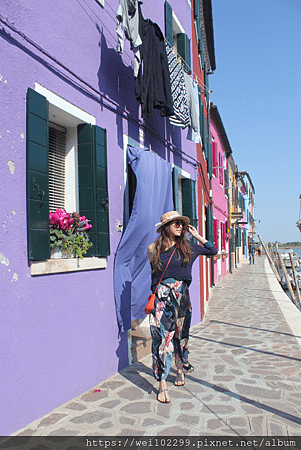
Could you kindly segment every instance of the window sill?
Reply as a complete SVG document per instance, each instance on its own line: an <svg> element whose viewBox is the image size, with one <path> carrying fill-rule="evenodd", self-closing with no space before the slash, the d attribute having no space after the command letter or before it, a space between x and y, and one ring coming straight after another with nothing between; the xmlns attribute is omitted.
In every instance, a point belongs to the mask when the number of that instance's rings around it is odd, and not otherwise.
<svg viewBox="0 0 301 450"><path fill-rule="evenodd" d="M51 259L44 261L31 262L30 265L31 276L71 272L89 270L103 269L107 267L107 258L88 257L81 259L77 258L63 259Z"/></svg>

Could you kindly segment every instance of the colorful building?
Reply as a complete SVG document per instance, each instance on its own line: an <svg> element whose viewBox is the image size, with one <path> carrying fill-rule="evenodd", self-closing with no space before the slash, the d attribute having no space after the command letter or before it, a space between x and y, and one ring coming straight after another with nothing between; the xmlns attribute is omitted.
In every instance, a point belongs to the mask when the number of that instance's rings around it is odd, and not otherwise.
<svg viewBox="0 0 301 450"><path fill-rule="evenodd" d="M248 250L250 243L256 241L256 223L254 217L254 213L255 205L254 203L255 189L250 176L248 172L244 171L240 171L239 176L244 180L245 192L245 217L246 225L245 223L246 243L246 253L248 256Z"/></svg>
<svg viewBox="0 0 301 450"><path fill-rule="evenodd" d="M200 233L205 236L209 240L213 241L213 224L212 207L211 188L212 166L212 153L210 135L210 124L209 77L216 69L213 26L212 9L211 0L195 0L192 4L192 14L193 24L192 41L193 63L193 76L198 84L199 94L199 113L201 137L201 141L196 143L198 164L198 182L197 186L198 198L198 225ZM210 288L213 284L213 258L200 260L201 311L201 316L203 317L208 301Z"/></svg>
<svg viewBox="0 0 301 450"><path fill-rule="evenodd" d="M212 145L212 187L214 242L215 247L218 249L218 253L214 258L214 282L216 283L226 276L229 271L229 262L230 246L228 234L229 228L229 206L228 202L229 186L229 177L228 160L232 152L223 123L216 105L211 104L210 111L210 126Z"/></svg>

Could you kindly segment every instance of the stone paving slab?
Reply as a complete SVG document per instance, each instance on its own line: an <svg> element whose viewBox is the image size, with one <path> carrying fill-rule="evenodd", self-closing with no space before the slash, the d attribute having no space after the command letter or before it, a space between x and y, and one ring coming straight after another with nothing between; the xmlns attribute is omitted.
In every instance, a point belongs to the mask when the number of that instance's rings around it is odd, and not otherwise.
<svg viewBox="0 0 301 450"><path fill-rule="evenodd" d="M216 285L212 291L205 319L191 329L190 361L195 367L195 371L186 375L185 387L173 386L176 372L173 368L167 380L171 402L167 404L157 403L157 383L154 384L151 368L151 354L145 357L89 391L13 434L19 436L193 436L199 435L220 436L236 435L245 436L301 436L301 337L301 314L282 291L264 257L257 257L255 265L244 264Z"/></svg>

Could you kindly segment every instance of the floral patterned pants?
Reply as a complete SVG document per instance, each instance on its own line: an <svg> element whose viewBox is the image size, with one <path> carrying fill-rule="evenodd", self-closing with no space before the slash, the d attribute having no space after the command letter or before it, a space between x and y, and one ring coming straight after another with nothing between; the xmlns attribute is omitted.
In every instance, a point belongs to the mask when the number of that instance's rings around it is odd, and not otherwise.
<svg viewBox="0 0 301 450"><path fill-rule="evenodd" d="M160 381L166 379L169 373L172 362L172 355L175 354L175 362L177 369L183 370L183 363L188 363L188 344L192 310L191 305L188 286L185 282L176 280L171 277L162 281L157 290L155 303L155 307L150 316L150 328L152 340L153 373L156 380Z"/></svg>

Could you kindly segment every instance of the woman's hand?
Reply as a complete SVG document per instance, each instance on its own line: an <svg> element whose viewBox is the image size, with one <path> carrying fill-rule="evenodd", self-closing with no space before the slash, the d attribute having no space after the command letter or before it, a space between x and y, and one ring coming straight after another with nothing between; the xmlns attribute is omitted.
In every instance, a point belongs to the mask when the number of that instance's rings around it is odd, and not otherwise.
<svg viewBox="0 0 301 450"><path fill-rule="evenodd" d="M191 235L195 237L198 233L197 229L191 225L189 223L188 227L188 231Z"/></svg>
<svg viewBox="0 0 301 450"><path fill-rule="evenodd" d="M206 243L208 241L205 238L201 237L196 228L189 224L187 228L190 234L198 241L202 244Z"/></svg>

